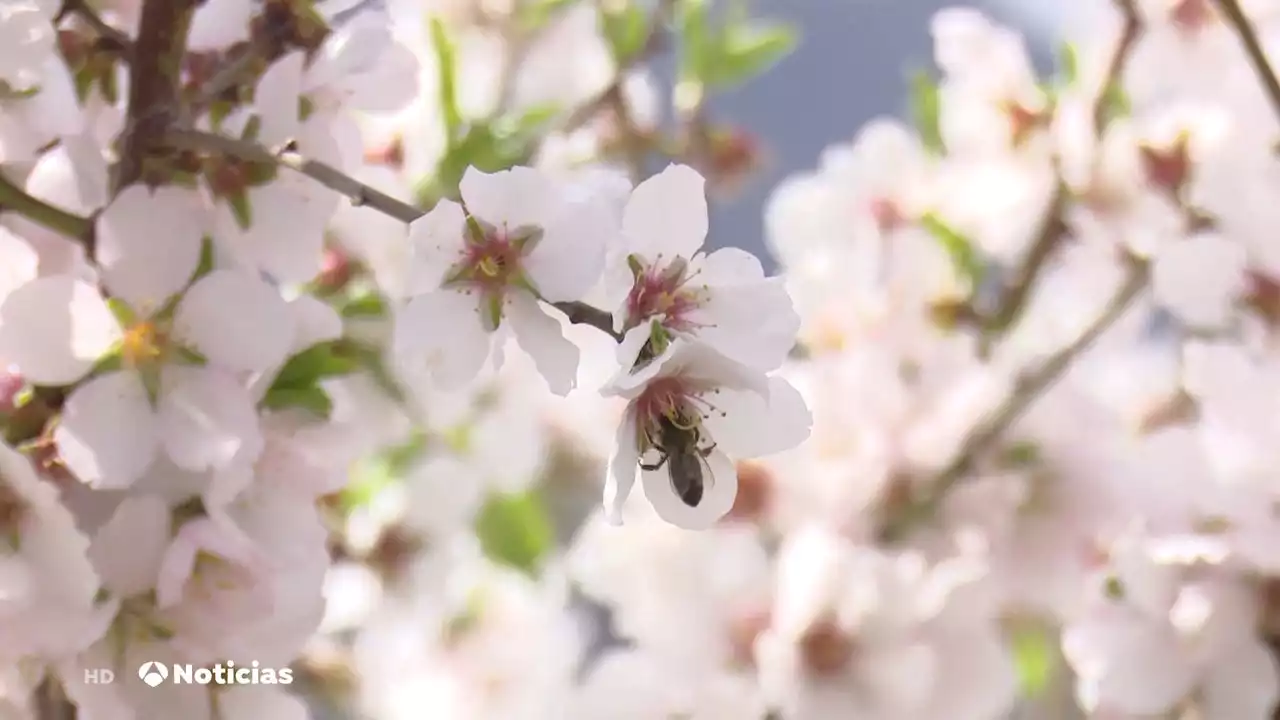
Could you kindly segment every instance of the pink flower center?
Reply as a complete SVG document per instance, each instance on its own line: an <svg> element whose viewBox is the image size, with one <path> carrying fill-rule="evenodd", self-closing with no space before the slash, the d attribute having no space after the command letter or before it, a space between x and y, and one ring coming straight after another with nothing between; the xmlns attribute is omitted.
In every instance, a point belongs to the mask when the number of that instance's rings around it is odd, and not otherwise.
<svg viewBox="0 0 1280 720"><path fill-rule="evenodd" d="M869 204L869 211L877 227L882 234L894 231L903 225L906 219L896 202L890 198L881 196L873 198Z"/></svg>
<svg viewBox="0 0 1280 720"><path fill-rule="evenodd" d="M688 273L687 262L680 257L664 266L659 261L643 269L636 277L626 303L628 329L638 326L653 317L664 316L664 327L676 330L688 330L694 327L688 316L699 307L704 299L702 292L705 288L687 287L693 276Z"/></svg>
<svg viewBox="0 0 1280 720"><path fill-rule="evenodd" d="M462 257L454 267L445 284L476 290L487 297L501 298L509 287L521 280L521 259L526 249L525 244L534 237L534 233L513 233L503 229L483 228L483 232L475 231L470 232Z"/></svg>
<svg viewBox="0 0 1280 720"><path fill-rule="evenodd" d="M1179 30L1188 35L1194 35L1208 26L1214 17L1214 11L1209 0L1178 0L1170 10L1169 15L1170 22Z"/></svg>
<svg viewBox="0 0 1280 720"><path fill-rule="evenodd" d="M636 400L637 426L642 443L646 443L651 439L655 440L660 437L662 420L668 421L680 429L697 429L711 412L720 412L712 402L704 396L704 390L694 386L688 380L678 377L662 377L651 381ZM710 389L710 394L717 394L719 389Z"/></svg>

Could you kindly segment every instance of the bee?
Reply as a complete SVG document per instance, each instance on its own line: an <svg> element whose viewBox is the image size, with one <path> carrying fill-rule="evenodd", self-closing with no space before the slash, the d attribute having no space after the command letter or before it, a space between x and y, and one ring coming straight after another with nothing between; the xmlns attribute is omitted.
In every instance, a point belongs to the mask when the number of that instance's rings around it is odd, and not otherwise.
<svg viewBox="0 0 1280 720"><path fill-rule="evenodd" d="M698 427L682 428L669 418L664 417L659 420L657 431L648 437L650 443L661 455L656 463L639 463L642 470L655 471L666 465L674 489L678 497L689 507L698 507L704 495L706 479L704 472L705 459L716 447L714 443L706 447L701 447L702 435Z"/></svg>

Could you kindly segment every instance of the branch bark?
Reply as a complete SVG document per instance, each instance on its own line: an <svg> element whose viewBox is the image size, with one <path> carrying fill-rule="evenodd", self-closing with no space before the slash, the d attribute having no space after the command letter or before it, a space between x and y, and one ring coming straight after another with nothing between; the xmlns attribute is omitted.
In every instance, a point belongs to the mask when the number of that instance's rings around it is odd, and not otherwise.
<svg viewBox="0 0 1280 720"><path fill-rule="evenodd" d="M337 168L302 156L291 147L272 150L252 142L193 129L169 130L165 137L167 147L210 153L217 153L256 163L268 163L300 173L345 196L355 205L368 207L408 224L426 214L422 210L356 180ZM622 336L614 331L612 316L607 312L584 303L566 302L553 304L573 323L589 325L619 340Z"/></svg>
<svg viewBox="0 0 1280 720"><path fill-rule="evenodd" d="M120 159L116 168L113 186L118 190L143 178L146 158L162 143L180 110L180 90L182 67L191 21L201 0L145 0L141 12L138 36L133 46L133 60L130 65L130 87L125 128L121 143Z"/></svg>
<svg viewBox="0 0 1280 720"><path fill-rule="evenodd" d="M1280 83L1257 34L1241 6L1238 0L1216 0L1226 19L1239 37L1254 70L1262 83L1268 99L1279 120L1280 118Z"/></svg>
<svg viewBox="0 0 1280 720"><path fill-rule="evenodd" d="M1073 363L1119 320L1146 288L1149 280L1149 266L1145 261L1129 258L1130 268L1125 279L1103 311L1073 342L1052 355L1037 368L1019 377L1009 398L984 422L971 433L962 445L962 450L934 479L924 497L907 505L884 529L881 537L890 541L898 539L918 522L931 516L953 487L971 472L976 462L999 442L1005 434L1023 415L1038 398L1064 376Z"/></svg>

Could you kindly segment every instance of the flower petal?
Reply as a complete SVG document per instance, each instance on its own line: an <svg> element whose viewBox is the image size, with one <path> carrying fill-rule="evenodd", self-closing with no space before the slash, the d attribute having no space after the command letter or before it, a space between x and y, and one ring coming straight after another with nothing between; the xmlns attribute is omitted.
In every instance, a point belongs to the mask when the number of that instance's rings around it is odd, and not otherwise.
<svg viewBox="0 0 1280 720"><path fill-rule="evenodd" d="M409 271L408 292L412 295L435 291L454 265L463 258L465 247L466 218L460 204L444 198L429 212L411 223L409 227L409 238L412 249L411 265Z"/></svg>
<svg viewBox="0 0 1280 720"><path fill-rule="evenodd" d="M598 200L569 203L565 210L549 221L540 240L522 261L522 265L542 298L550 302L572 301L581 299L599 280L603 271L606 251L616 238L619 229L607 205Z"/></svg>
<svg viewBox="0 0 1280 720"><path fill-rule="evenodd" d="M519 166L495 173L486 173L471 167L466 171L460 185L460 191L467 211L477 218L499 229L523 227L544 227L559 201L555 194L553 181L540 171L526 167Z"/></svg>
<svg viewBox="0 0 1280 720"><path fill-rule="evenodd" d="M282 690L266 685L236 685L219 694L218 699L218 707L220 712L227 717L242 718L270 718L274 720L309 720L310 715L306 706L299 698Z"/></svg>
<svg viewBox="0 0 1280 720"><path fill-rule="evenodd" d="M234 270L220 270L207 275L190 288L180 303L175 314L174 331L175 338L190 345L206 357L211 364L235 371L259 371L274 367L284 359L292 346L295 334L294 319L288 305L276 289L250 274Z"/></svg>
<svg viewBox="0 0 1280 720"><path fill-rule="evenodd" d="M735 458L744 459L773 454L795 447L808 438L812 424L812 415L799 392L782 377L770 377L767 398L753 392L723 389L708 398L715 408L704 421L711 436L720 448Z"/></svg>
<svg viewBox="0 0 1280 720"><path fill-rule="evenodd" d="M171 537L171 515L169 506L159 497L153 495L129 496L117 506L110 520L96 531L89 552L89 556L107 588L121 597L129 597L141 594L155 588L160 563Z"/></svg>
<svg viewBox="0 0 1280 720"><path fill-rule="evenodd" d="M704 484L702 497L695 507L688 506L677 494L671 476L670 459L658 470L642 470L641 477L645 495L659 516L667 522L687 530L704 530L709 528L730 512L736 498L738 487L737 473L734 464L723 451L715 450L700 465Z"/></svg>
<svg viewBox="0 0 1280 720"><path fill-rule="evenodd" d="M117 372L94 378L72 392L64 406L61 420L54 432L54 439L61 459L69 470L85 483L99 489L126 489L146 472L154 460L159 444L159 430L147 391L138 376L125 372Z"/></svg>
<svg viewBox="0 0 1280 720"><path fill-rule="evenodd" d="M603 497L604 517L609 524L617 526L622 524L622 511L633 487L638 470L639 452L637 445L638 426L635 412L630 408L625 414L617 431L615 445L610 457Z"/></svg>
<svg viewBox="0 0 1280 720"><path fill-rule="evenodd" d="M0 354L16 367L32 383L47 385L65 385L81 379L93 366L121 337L120 327L104 299L94 287L71 276L52 276L35 280L10 293L0 306Z"/></svg>
<svg viewBox="0 0 1280 720"><path fill-rule="evenodd" d="M623 228L631 252L638 253L651 262L660 255L667 259L678 257L691 258L703 244L708 232L708 210L705 195L705 180L696 170L684 165L670 165L666 169L637 186L633 193L624 213Z"/></svg>
<svg viewBox="0 0 1280 720"><path fill-rule="evenodd" d="M172 186L159 187L152 194L144 185L134 184L122 191L102 213L96 224L95 258L101 267L102 281L110 295L120 298L135 310L149 315L182 289L189 282L199 263L205 226L200 220L203 211L198 196L192 191Z"/></svg>
<svg viewBox="0 0 1280 720"><path fill-rule="evenodd" d="M158 409L161 441L175 465L190 471L202 471L226 468L234 461L251 462L261 454L264 442L254 399L244 387L229 373L213 367L197 368L173 366L166 368L162 377L160 401Z"/></svg>
<svg viewBox="0 0 1280 720"><path fill-rule="evenodd" d="M728 286L712 287L705 302L688 317L699 328L695 331L701 339L732 359L759 370L767 372L779 368L795 346L800 320L781 278L773 278L759 282Z"/></svg>
<svg viewBox="0 0 1280 720"><path fill-rule="evenodd" d="M33 247L25 240L6 228L0 227L0 303L12 292L37 277L39 266L39 256Z"/></svg>
<svg viewBox="0 0 1280 720"><path fill-rule="evenodd" d="M460 389L476 378L490 353L492 339L481 324L478 295L446 290L440 290L414 298L397 315L393 332L393 350L398 362L411 371L425 365L437 386L443 389Z"/></svg>
<svg viewBox="0 0 1280 720"><path fill-rule="evenodd" d="M271 149L297 137L300 126L299 115L299 99L302 94L302 83L304 71L305 55L303 51L295 51L282 57L268 67L259 80L254 93L254 110L260 121L258 141Z"/></svg>
<svg viewBox="0 0 1280 720"><path fill-rule="evenodd" d="M576 387L580 349L564 336L563 329L557 320L543 311L536 299L523 292L514 296L507 305L505 318L513 329L518 344L533 360L538 371L547 382L552 392L564 397Z"/></svg>

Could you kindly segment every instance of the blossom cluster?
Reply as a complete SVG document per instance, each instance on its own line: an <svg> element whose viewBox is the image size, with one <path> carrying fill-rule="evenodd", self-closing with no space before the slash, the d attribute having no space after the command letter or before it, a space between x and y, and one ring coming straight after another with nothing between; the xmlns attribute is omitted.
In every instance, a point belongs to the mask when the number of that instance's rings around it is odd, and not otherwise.
<svg viewBox="0 0 1280 720"><path fill-rule="evenodd" d="M749 135L716 119L706 97L755 77L791 47L785 24L710 8L708 0L386 0L5 0L0 22L0 719L268 719L762 720L1043 718L1268 720L1280 704L1280 490L1276 476L1280 246L1273 236L1280 92L1272 60L1280 29L1275 0L1116 0L1089 36L1064 48L1054 74L1038 74L1018 33L971 9L944 9L931 20L936 70L913 83L913 122L878 118L776 188L761 214L779 276L745 250L717 246L707 203L735 189L761 157ZM275 684L144 682L149 666L289 668ZM680 60L671 84L647 60L668 49Z"/></svg>

